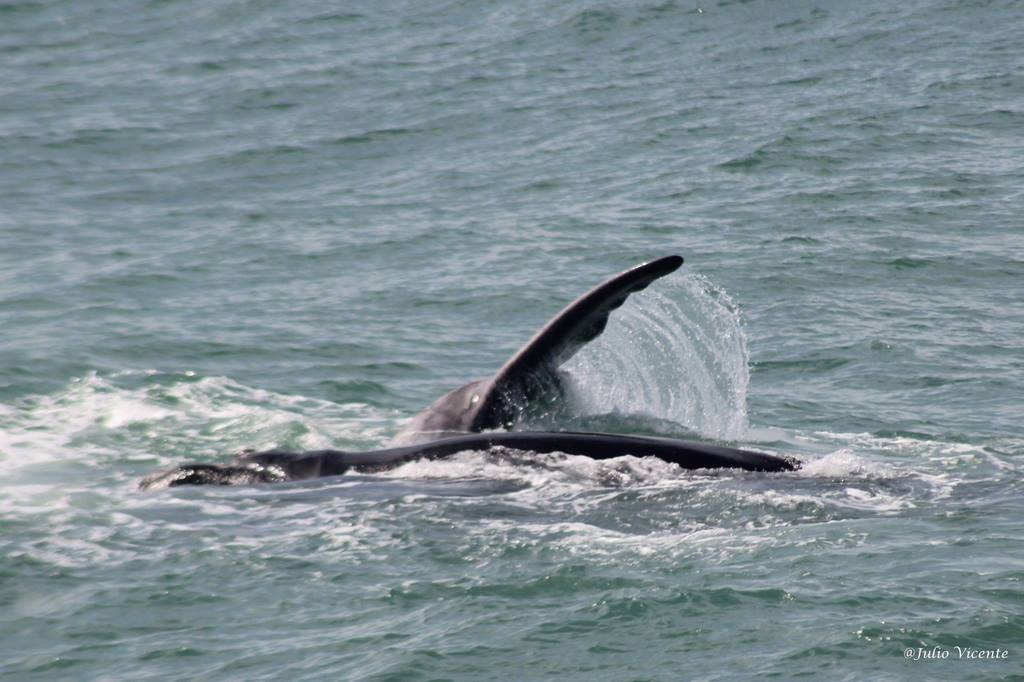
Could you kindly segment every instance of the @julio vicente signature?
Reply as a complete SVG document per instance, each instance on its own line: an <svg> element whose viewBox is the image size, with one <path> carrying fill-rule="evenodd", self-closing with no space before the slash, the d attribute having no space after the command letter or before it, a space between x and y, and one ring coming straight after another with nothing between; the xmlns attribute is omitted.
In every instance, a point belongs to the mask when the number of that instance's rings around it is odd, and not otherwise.
<svg viewBox="0 0 1024 682"><path fill-rule="evenodd" d="M990 649L983 649L955 646L948 648L935 646L930 648L920 647L909 647L904 650L904 658L912 661L929 660L1006 660L1009 656L1008 650L1000 648Z"/></svg>

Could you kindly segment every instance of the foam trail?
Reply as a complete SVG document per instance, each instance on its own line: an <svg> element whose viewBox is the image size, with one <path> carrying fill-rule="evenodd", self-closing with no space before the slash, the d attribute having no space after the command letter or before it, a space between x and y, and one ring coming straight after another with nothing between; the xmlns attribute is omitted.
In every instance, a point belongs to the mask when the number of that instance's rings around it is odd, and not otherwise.
<svg viewBox="0 0 1024 682"><path fill-rule="evenodd" d="M283 442L304 448L334 447L339 440L370 448L381 441L393 418L361 403L340 404L251 388L223 377L193 379L147 371L124 371L107 377L94 372L74 380L63 390L51 395L30 396L0 410L0 471L7 475L16 469L56 461L86 463L90 466L156 456L168 463L198 455L230 454L247 447L277 447Z"/></svg>
<svg viewBox="0 0 1024 682"><path fill-rule="evenodd" d="M585 414L640 414L653 419L669 421L713 439L740 440L747 430L747 395L749 383L749 354L739 309L726 292L701 275L690 274L665 280L638 296L631 297L624 306L611 317L606 331L566 364L574 413Z"/></svg>

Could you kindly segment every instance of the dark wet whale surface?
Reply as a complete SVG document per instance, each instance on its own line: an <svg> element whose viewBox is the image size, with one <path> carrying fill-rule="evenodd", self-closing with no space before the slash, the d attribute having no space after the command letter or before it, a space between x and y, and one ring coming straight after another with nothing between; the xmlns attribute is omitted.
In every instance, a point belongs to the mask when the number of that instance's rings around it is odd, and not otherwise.
<svg viewBox="0 0 1024 682"><path fill-rule="evenodd" d="M785 471L799 468L797 460L736 448L672 439L608 433L581 433L565 431L495 431L514 428L535 402L557 402L565 391L559 368L585 345L602 335L610 316L632 294L642 290L656 280L678 270L684 259L673 254L635 267L609 279L573 301L546 324L489 379L477 380L446 393L413 419L392 441L392 447L373 451L357 452L328 449L304 452L280 451L244 452L229 465L187 464L146 477L139 485L145 490L185 485L241 485L278 482L389 469L419 459L437 459L472 450L512 449L538 453L561 453L601 460L624 456L653 456L686 469L733 468L757 471Z"/></svg>

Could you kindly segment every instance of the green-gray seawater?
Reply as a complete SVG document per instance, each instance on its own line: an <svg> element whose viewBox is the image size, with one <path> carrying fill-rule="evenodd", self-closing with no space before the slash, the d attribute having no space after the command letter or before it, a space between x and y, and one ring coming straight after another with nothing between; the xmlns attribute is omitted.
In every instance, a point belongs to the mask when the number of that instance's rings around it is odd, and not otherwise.
<svg viewBox="0 0 1024 682"><path fill-rule="evenodd" d="M1010 1L831 2L694 0L325 3L224 0L15 0L0 5L0 677L11 679L679 680L684 679L1021 679L1024 669L1024 4ZM268 486L137 492L139 477L183 461L228 462L241 448L378 448L440 393L493 371L562 305L615 271L672 252L687 257L683 270L628 301L600 341L572 360L573 403L553 426L681 435L801 457L799 473L686 472L647 457L605 461L476 452L387 472ZM963 650L1006 653L1006 658L966 659Z"/></svg>

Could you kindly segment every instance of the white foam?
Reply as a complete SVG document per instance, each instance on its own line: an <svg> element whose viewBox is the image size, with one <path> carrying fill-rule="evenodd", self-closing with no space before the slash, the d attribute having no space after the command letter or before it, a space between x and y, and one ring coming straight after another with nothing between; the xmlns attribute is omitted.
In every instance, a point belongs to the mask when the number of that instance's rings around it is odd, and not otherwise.
<svg viewBox="0 0 1024 682"><path fill-rule="evenodd" d="M439 460L416 460L378 475L387 477L429 480L434 479L479 479L512 481L535 491L542 489L559 494L566 494L603 487L651 486L678 479L682 471L679 467L653 457L640 458L629 456L603 460L595 460L587 457L557 453L545 454L530 453L502 449L490 452L467 451Z"/></svg>
<svg viewBox="0 0 1024 682"><path fill-rule="evenodd" d="M843 478L853 477L862 478L887 478L895 475L892 467L885 464L866 459L857 455L850 448L842 448L821 457L804 460L801 468L797 470L796 475L803 477L820 477Z"/></svg>
<svg viewBox="0 0 1024 682"><path fill-rule="evenodd" d="M164 464L207 453L229 455L245 448L271 448L288 439L304 450L337 446L337 442L354 440L372 445L384 439L394 417L362 403L341 404L253 389L225 377L156 382L138 388L119 385L120 380L136 375L156 373L133 371L104 377L94 373L72 380L65 389L50 395L30 396L0 410L0 471L7 473L56 461L89 463L157 457Z"/></svg>
<svg viewBox="0 0 1024 682"><path fill-rule="evenodd" d="M794 439L814 443L838 441L843 444L839 449L819 458L806 458L797 475L804 477L823 477L843 479L882 480L913 480L924 484L928 490L927 497L932 500L948 497L958 485L969 480L977 481L998 477L1006 464L977 445L899 436L886 437L867 433L842 433L820 431L807 434L794 434Z"/></svg>

